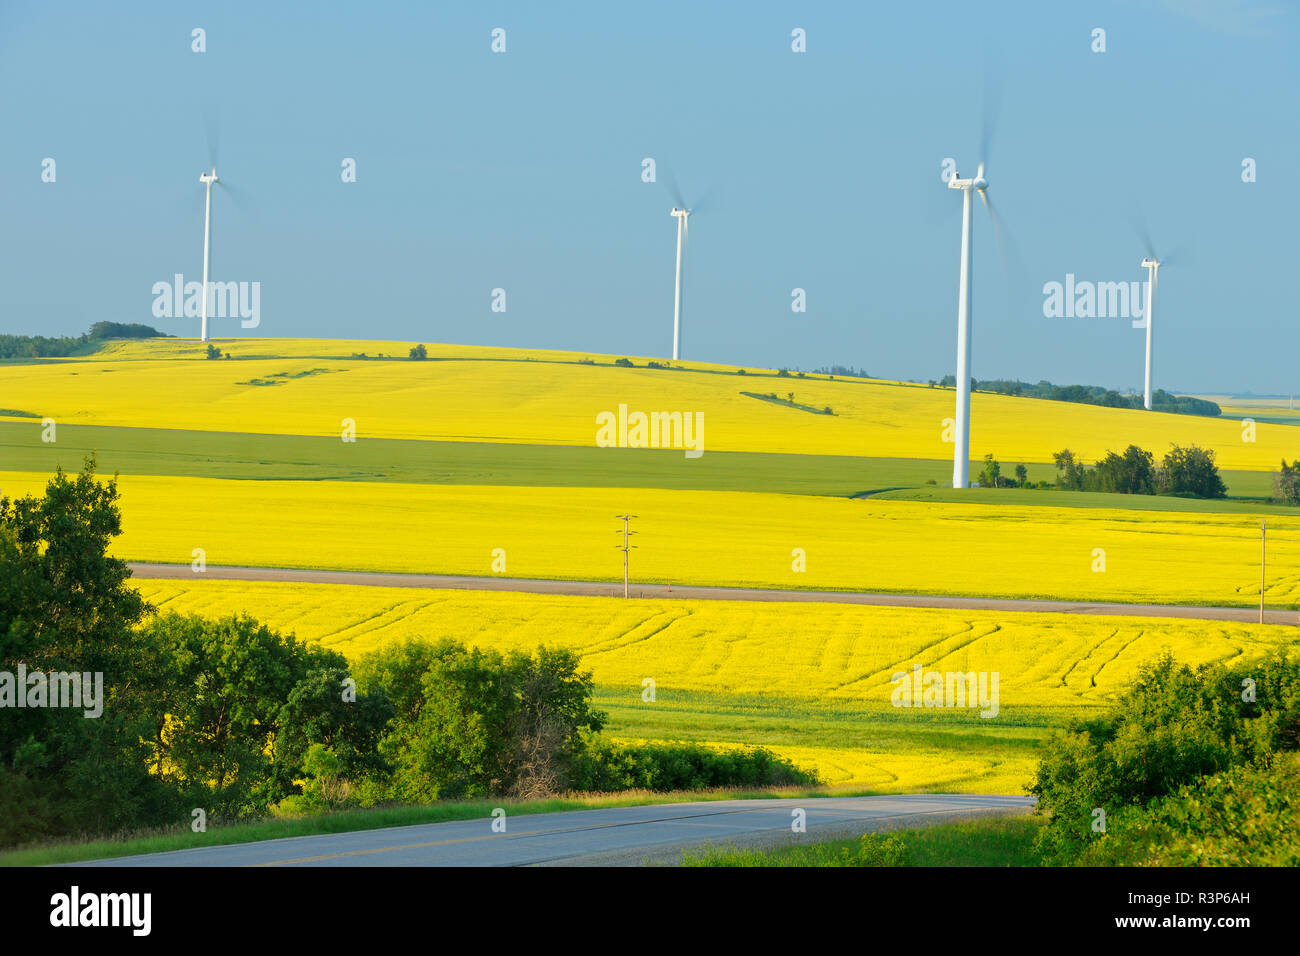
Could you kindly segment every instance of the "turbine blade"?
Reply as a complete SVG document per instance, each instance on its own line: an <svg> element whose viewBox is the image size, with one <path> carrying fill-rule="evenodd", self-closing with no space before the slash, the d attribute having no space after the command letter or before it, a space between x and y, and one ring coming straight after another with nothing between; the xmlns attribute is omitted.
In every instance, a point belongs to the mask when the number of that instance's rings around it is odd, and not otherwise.
<svg viewBox="0 0 1300 956"><path fill-rule="evenodd" d="M1134 209L1130 217L1131 224L1142 246L1146 258L1157 258L1154 245L1144 216L1140 204L1135 204Z"/></svg>
<svg viewBox="0 0 1300 956"><path fill-rule="evenodd" d="M1161 268L1172 264L1177 268L1183 268L1187 266L1192 262L1192 258L1189 253L1186 245L1181 244L1167 251L1167 257L1160 259Z"/></svg>
<svg viewBox="0 0 1300 956"><path fill-rule="evenodd" d="M219 180L216 184L216 189L225 195L240 219L256 220L258 206L256 193L251 193L241 185L235 186L223 180Z"/></svg>
<svg viewBox="0 0 1300 956"><path fill-rule="evenodd" d="M1005 263L1006 255L1005 240L1001 220L987 194L987 190L982 189L977 191L990 217L995 241L999 251L999 255Z"/></svg>
<svg viewBox="0 0 1300 956"><path fill-rule="evenodd" d="M707 187L697 198L696 202L689 207L693 215L703 210L712 210L722 192L722 187L715 183Z"/></svg>
<svg viewBox="0 0 1300 956"><path fill-rule="evenodd" d="M1001 110L1002 91L1001 84L991 65L987 49L984 60L980 139L979 150L977 160L982 170L987 170L989 166L993 140Z"/></svg>
<svg viewBox="0 0 1300 956"><path fill-rule="evenodd" d="M671 167L665 165L661 167L664 177L660 180L669 192L675 206L679 208L686 208L682 195L675 176L672 171Z"/></svg>
<svg viewBox="0 0 1300 956"><path fill-rule="evenodd" d="M228 197L233 207L242 215L247 211L247 204L248 194L241 188L235 187L223 180L219 180L216 184L216 188Z"/></svg>
<svg viewBox="0 0 1300 956"><path fill-rule="evenodd" d="M989 215L1007 290L1007 302L1010 313L1014 316L1020 312L1029 298L1030 284L1022 280L1026 273L1017 245L989 197L986 190L977 190Z"/></svg>
<svg viewBox="0 0 1300 956"><path fill-rule="evenodd" d="M215 168L219 165L221 122L216 108L210 107L205 110L204 122L209 169Z"/></svg>

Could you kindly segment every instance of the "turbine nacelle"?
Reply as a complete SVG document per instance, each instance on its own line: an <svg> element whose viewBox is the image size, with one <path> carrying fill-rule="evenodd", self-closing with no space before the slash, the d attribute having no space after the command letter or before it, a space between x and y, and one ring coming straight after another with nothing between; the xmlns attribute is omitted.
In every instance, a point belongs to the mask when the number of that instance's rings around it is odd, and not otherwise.
<svg viewBox="0 0 1300 956"><path fill-rule="evenodd" d="M207 184L215 183L219 181L214 166L209 173L201 173L199 179L200 183Z"/></svg>
<svg viewBox="0 0 1300 956"><path fill-rule="evenodd" d="M1157 269L1161 264L1158 260L1152 257L1146 257L1140 263L1141 267L1151 269Z"/></svg>
<svg viewBox="0 0 1300 956"><path fill-rule="evenodd" d="M690 210L679 207L673 207L670 214L675 217L686 217L691 214Z"/></svg>
<svg viewBox="0 0 1300 956"><path fill-rule="evenodd" d="M968 179L962 179L954 170L954 177L948 181L949 188L956 189L968 189L983 190L988 187L988 183L984 175L984 165L982 162L978 168L975 177Z"/></svg>

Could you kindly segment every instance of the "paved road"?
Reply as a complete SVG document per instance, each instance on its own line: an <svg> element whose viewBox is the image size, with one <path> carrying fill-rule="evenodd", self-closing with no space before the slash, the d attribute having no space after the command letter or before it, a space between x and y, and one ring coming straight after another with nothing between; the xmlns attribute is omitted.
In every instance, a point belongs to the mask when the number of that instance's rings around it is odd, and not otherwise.
<svg viewBox="0 0 1300 956"><path fill-rule="evenodd" d="M491 818L292 838L128 857L74 865L118 867L127 866L512 866L535 865L636 865L646 860L677 861L683 848L711 843L717 846L769 845L839 838L864 832L994 814L1022 812L1033 804L1032 798L1015 796L916 794L872 797L741 800L598 809L506 817L506 833L493 833ZM806 832L796 837L791 828L795 807L806 811Z"/></svg>
<svg viewBox="0 0 1300 956"><path fill-rule="evenodd" d="M840 592L633 584L630 592L633 597L793 602L826 602L883 606L1183 618L1248 622L1259 622L1258 608L1239 608L1162 605L854 592ZM375 572L330 571L284 568L220 567L208 565L203 577L226 580L328 583L368 586L483 590L591 596L623 596L622 583ZM188 565L133 563L129 566L137 578L185 579L197 576ZM1300 625L1300 611L1265 610L1265 623Z"/></svg>

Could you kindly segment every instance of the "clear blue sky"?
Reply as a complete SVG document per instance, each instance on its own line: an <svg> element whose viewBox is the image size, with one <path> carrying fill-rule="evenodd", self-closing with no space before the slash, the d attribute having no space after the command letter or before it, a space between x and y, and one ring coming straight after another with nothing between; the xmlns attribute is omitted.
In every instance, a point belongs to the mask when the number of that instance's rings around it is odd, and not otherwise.
<svg viewBox="0 0 1300 956"><path fill-rule="evenodd" d="M974 375L1141 388L1143 334L1124 319L1046 319L1041 312L1043 282L1142 280L1139 214L1164 257L1156 316L1156 385L1179 390L1289 392L1299 384L1300 324L1293 298L1300 149L1300 48L1294 6L1253 0L1163 0L1081 3L218 3L58 3L4 0L0 12L0 332L77 334L99 319L147 322L175 334L197 335L197 322L152 318L154 281L201 276L202 186L208 123L220 126L220 175L241 193L214 196L213 278L262 283L262 326L250 333L228 319L213 334L377 338L553 348L654 357L670 352L674 239L670 190L641 182L641 159L653 156L701 209L690 221L683 357L753 366L858 365L877 375L925 379L953 373L960 199L940 182L940 162L951 155L968 176L977 162L986 59L1000 97L989 171L993 197L1019 253L1004 271L983 209L975 217ZM340 182L342 158L356 158L358 183ZM507 53L489 51L492 28L507 30ZM489 311L492 288L507 289L507 312ZM207 53L191 53L191 28L206 29ZM807 53L790 52L792 28L807 30ZM792 288L807 290L807 313L790 311ZM1242 158L1257 160L1258 182L1241 182ZM56 159L57 183L40 182L44 157ZM1092 28L1106 29L1106 53L1090 51Z"/></svg>

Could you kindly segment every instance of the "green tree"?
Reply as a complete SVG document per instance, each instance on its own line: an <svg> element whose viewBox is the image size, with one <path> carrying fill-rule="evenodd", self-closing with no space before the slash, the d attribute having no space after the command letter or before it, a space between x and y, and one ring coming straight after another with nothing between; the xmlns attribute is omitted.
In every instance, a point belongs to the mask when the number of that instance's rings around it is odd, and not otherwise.
<svg viewBox="0 0 1300 956"><path fill-rule="evenodd" d="M391 797L419 802L439 799L519 792L536 793L563 786L573 761L582 750L584 735L600 730L604 717L590 709L591 676L577 671L577 657L570 652L540 648L536 656L515 652L505 658L495 651L466 648L449 639L430 644L412 640L390 645L358 661L358 682L369 692L384 689L396 712L379 750L393 766Z"/></svg>
<svg viewBox="0 0 1300 956"><path fill-rule="evenodd" d="M278 776L292 778L302 769L308 752L316 745L326 747L338 762L340 773L347 778L383 777L389 768L379 752L379 743L395 713L393 706L382 690L360 693L345 667L314 668L293 687L279 713L279 728L275 743L275 759Z"/></svg>
<svg viewBox="0 0 1300 956"><path fill-rule="evenodd" d="M1282 458L1280 470L1273 475L1274 496L1281 502L1292 505L1300 505L1300 459L1290 465Z"/></svg>
<svg viewBox="0 0 1300 956"><path fill-rule="evenodd" d="M982 470L977 479L981 487L998 487L1001 482L1000 471L1000 465L994 458L993 453L985 454L985 462Z"/></svg>
<svg viewBox="0 0 1300 956"><path fill-rule="evenodd" d="M75 477L58 469L42 495L0 500L0 669L12 673L22 664L30 672L63 672L89 675L88 685L102 687L98 716L87 716L87 707L41 707L4 710L0 726L0 793L4 793L0 840L33 839L45 834L103 831L159 819L179 810L174 794L147 773L146 751L141 742L155 721L164 670L157 654L135 627L152 609L127 582L130 572L125 562L107 555L112 541L121 531L116 481L100 482L93 455Z"/></svg>
<svg viewBox="0 0 1300 956"><path fill-rule="evenodd" d="M1058 474L1057 487L1062 490L1080 491L1084 490L1086 471L1082 461L1077 459L1069 449L1065 449L1053 455Z"/></svg>
<svg viewBox="0 0 1300 956"><path fill-rule="evenodd" d="M427 360L427 349L423 344L419 344L409 349L409 358L415 360Z"/></svg>
<svg viewBox="0 0 1300 956"><path fill-rule="evenodd" d="M1110 450L1095 466L1085 481L1085 490L1127 494L1154 494L1156 489L1156 472L1153 455L1134 445L1129 445L1121 456Z"/></svg>
<svg viewBox="0 0 1300 956"><path fill-rule="evenodd" d="M1161 493L1176 495L1192 495L1202 498L1226 498L1226 488L1215 464L1215 452L1211 449L1203 449L1193 444L1185 448L1174 444L1164 458L1160 476Z"/></svg>
<svg viewBox="0 0 1300 956"><path fill-rule="evenodd" d="M512 794L522 798L542 796L568 789L571 769L585 750L586 735L598 732L604 727L605 715L590 709L590 701L594 688L590 672L579 672L579 656L571 650L561 648L551 649L541 646L535 656L516 651L510 655L506 665L514 674L519 697L519 708L510 728L512 747L507 772Z"/></svg>
<svg viewBox="0 0 1300 956"><path fill-rule="evenodd" d="M1022 463L1016 466L1015 471L1017 487L1023 488L1028 485L1028 475L1026 466Z"/></svg>
<svg viewBox="0 0 1300 956"><path fill-rule="evenodd" d="M163 777L192 792L200 790L218 811L232 815L257 813L285 794L288 782L272 762L282 709L296 686L313 670L345 667L345 660L335 652L298 642L292 635L283 636L245 615L215 620L170 614L155 619L143 633L167 657L172 676L165 693L166 719L159 724L151 741L154 748L154 765Z"/></svg>

